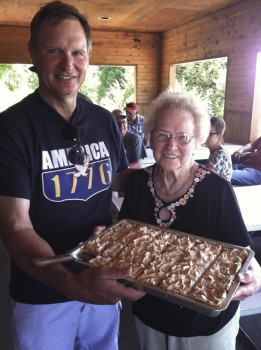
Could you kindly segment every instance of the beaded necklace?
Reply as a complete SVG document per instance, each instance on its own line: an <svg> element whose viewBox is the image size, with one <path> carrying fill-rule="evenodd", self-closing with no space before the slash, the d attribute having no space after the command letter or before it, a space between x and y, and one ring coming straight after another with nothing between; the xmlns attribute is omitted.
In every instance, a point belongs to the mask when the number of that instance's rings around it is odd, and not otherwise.
<svg viewBox="0 0 261 350"><path fill-rule="evenodd" d="M154 211L154 216L157 224L161 227L167 228L170 227L173 222L176 218L176 207L181 206L179 205L185 206L188 200L193 197L193 195L196 185L205 178L206 174L210 173L209 171L199 167L193 182L188 191L178 200L174 202L167 205L164 205L162 201L156 196L154 187L153 176L154 170L153 172L153 167L149 167L144 169L149 175L148 186L152 195L155 204Z"/></svg>

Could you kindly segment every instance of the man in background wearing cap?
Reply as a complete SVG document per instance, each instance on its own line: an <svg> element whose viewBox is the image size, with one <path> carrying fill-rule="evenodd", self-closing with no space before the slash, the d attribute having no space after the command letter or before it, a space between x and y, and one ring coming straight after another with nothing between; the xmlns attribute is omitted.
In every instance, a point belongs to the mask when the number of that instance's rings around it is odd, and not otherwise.
<svg viewBox="0 0 261 350"><path fill-rule="evenodd" d="M126 152L126 156L129 164L128 165L129 168L141 168L143 158L147 157L146 151L142 140L141 136L136 133L131 132L127 131L128 126L127 117L124 111L118 109L114 109L112 113L116 119L123 141Z"/></svg>
<svg viewBox="0 0 261 350"><path fill-rule="evenodd" d="M138 104L134 102L131 102L126 104L126 109L125 107L127 117L128 119L128 131L140 135L144 143L145 147L148 147L149 145L148 139L145 135L143 129L145 118L142 116L138 114L138 108L139 110Z"/></svg>

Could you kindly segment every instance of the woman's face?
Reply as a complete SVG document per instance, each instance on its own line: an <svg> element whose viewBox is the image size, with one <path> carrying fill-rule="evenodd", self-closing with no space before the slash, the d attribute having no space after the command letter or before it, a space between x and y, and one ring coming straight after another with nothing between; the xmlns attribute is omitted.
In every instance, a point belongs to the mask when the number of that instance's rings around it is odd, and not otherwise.
<svg viewBox="0 0 261 350"><path fill-rule="evenodd" d="M221 133L217 133L214 127L211 127L209 135L205 143L206 147L208 147L210 151L214 151L218 149L220 146L222 142L222 135Z"/></svg>
<svg viewBox="0 0 261 350"><path fill-rule="evenodd" d="M194 135L195 126L193 117L190 112L184 111L163 110L157 117L157 119L154 130L151 133L151 147L153 150L154 157L158 165L163 169L167 171L174 171L185 166L190 166L192 161L196 146L196 141ZM162 140L162 136L159 137L158 131L173 135L166 140ZM183 141L188 137L187 141ZM180 136L175 138L175 135Z"/></svg>

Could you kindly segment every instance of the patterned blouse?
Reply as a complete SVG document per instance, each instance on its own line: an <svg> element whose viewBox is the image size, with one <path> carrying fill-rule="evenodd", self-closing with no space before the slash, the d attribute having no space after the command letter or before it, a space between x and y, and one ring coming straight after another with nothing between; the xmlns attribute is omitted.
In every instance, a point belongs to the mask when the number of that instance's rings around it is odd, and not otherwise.
<svg viewBox="0 0 261 350"><path fill-rule="evenodd" d="M216 151L211 154L210 154L208 162L211 165L216 169L217 174L218 174L223 177L229 181L231 180L232 172L232 166L231 155L227 152L225 150L221 149Z"/></svg>

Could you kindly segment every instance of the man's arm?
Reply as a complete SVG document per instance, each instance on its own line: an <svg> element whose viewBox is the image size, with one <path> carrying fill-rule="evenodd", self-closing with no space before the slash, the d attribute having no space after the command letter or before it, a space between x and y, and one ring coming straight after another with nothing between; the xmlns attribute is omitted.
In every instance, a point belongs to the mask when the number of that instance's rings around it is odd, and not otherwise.
<svg viewBox="0 0 261 350"><path fill-rule="evenodd" d="M141 137L137 134L128 133L126 136L128 145L127 146L127 156L129 163L128 167L130 168L139 169L142 167L142 159L147 157L147 154Z"/></svg>
<svg viewBox="0 0 261 350"><path fill-rule="evenodd" d="M137 170L137 169L132 168L128 168L121 172L116 174L113 178L112 183L112 191L120 192L124 192L126 188L126 184L129 177L131 173Z"/></svg>
<svg viewBox="0 0 261 350"><path fill-rule="evenodd" d="M244 146L240 148L232 154L232 157L238 161L242 158L245 153L252 152L254 151L252 147L252 143L251 142L249 143Z"/></svg>
<svg viewBox="0 0 261 350"><path fill-rule="evenodd" d="M11 257L15 262L26 274L56 290L70 299L99 304L113 304L122 298L130 300L136 300L145 294L127 287L117 281L120 279L129 277L130 273L130 269L91 268L85 270L78 274L74 274L67 269L60 263L54 264L41 268L32 266L31 262L33 258L50 257L55 254L49 244L35 232L30 219L29 214L30 201L26 199L0 196L0 230L1 238Z"/></svg>
<svg viewBox="0 0 261 350"><path fill-rule="evenodd" d="M140 169L142 166L142 160L140 159L135 161L134 161L130 163L129 163L128 167L134 169Z"/></svg>

